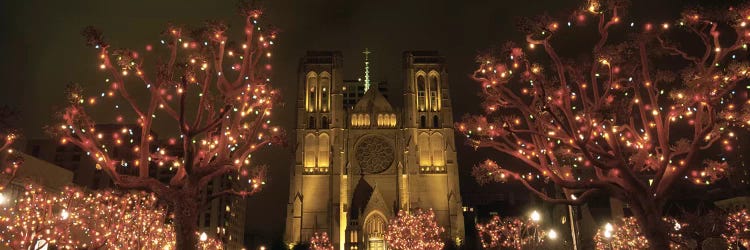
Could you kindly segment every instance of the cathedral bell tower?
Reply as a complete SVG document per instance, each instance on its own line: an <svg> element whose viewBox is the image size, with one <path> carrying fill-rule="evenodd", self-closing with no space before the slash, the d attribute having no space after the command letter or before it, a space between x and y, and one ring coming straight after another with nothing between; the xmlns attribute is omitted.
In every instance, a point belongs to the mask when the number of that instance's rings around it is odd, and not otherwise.
<svg viewBox="0 0 750 250"><path fill-rule="evenodd" d="M341 152L340 143L345 117L342 100L342 89L343 85L342 70L342 56L340 52L318 51L310 51L301 60L299 66L298 93L296 103L297 111L296 134L296 160L291 172L290 193L290 201L288 208L285 237L288 242L305 242L316 232L327 232L332 240L337 240L338 234L331 232L334 226L338 221L333 220L331 214L331 204L338 201L340 197L336 196L338 188L334 188L333 183L338 182L337 178L343 170L339 152Z"/></svg>
<svg viewBox="0 0 750 250"><path fill-rule="evenodd" d="M458 167L453 126L453 115L445 59L435 51L408 51L403 53L404 81L404 116L403 129L407 138L406 175L409 179L407 186L409 196L404 199L409 202L403 206L407 209L420 208L424 209L432 208L435 213L439 223L444 226L451 240L458 241L463 240L464 236L462 202L459 190L458 175ZM414 193L422 194L415 198Z"/></svg>

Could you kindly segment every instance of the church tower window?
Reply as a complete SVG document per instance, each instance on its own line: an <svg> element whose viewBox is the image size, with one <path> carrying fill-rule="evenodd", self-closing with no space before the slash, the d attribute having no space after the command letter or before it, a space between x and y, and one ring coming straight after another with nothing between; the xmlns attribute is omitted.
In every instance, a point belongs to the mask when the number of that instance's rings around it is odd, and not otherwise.
<svg viewBox="0 0 750 250"><path fill-rule="evenodd" d="M445 153L446 148L445 145L445 140L442 134L437 132L432 134L424 133L419 134L417 143L419 152L418 157L419 164L421 172L444 172L446 164Z"/></svg>
<svg viewBox="0 0 750 250"><path fill-rule="evenodd" d="M432 161L432 167L436 167L435 171L442 171L445 164L445 156L444 158L445 144L442 134L438 133L435 133L430 136L430 146Z"/></svg>
<svg viewBox="0 0 750 250"><path fill-rule="evenodd" d="M328 112L330 109L330 75L326 72L322 72L320 75L319 89L320 97L320 110L323 112Z"/></svg>
<svg viewBox="0 0 750 250"><path fill-rule="evenodd" d="M329 127L329 122L327 117L323 116L321 119L321 128L324 129L328 129Z"/></svg>
<svg viewBox="0 0 750 250"><path fill-rule="evenodd" d="M436 72L432 71L429 77L429 102L430 110L435 111L439 111L440 109L440 96L439 81L438 76Z"/></svg>
<svg viewBox="0 0 750 250"><path fill-rule="evenodd" d="M316 127L316 121L315 117L311 116L310 115L308 122L308 129L315 129Z"/></svg>
<svg viewBox="0 0 750 250"><path fill-rule="evenodd" d="M440 127L439 123L439 119L437 115L434 115L433 118L433 128L438 128Z"/></svg>
<svg viewBox="0 0 750 250"><path fill-rule="evenodd" d="M317 95L316 90L318 86L317 78L317 74L316 73L311 71L307 75L306 85L307 97L306 104L306 108L308 112L315 112L317 104Z"/></svg>
<svg viewBox="0 0 750 250"><path fill-rule="evenodd" d="M419 150L419 165L423 167L432 165L431 164L430 151L429 135L426 133L420 133L418 137L417 145Z"/></svg>
<svg viewBox="0 0 750 250"><path fill-rule="evenodd" d="M305 168L305 172L312 172L316 165L316 154L318 146L317 143L317 138L314 134L310 133L305 136L304 141L304 149L303 153L304 155L304 159L303 163Z"/></svg>
<svg viewBox="0 0 750 250"><path fill-rule="evenodd" d="M417 106L419 111L425 111L426 109L427 93L425 77L423 75L419 75L418 74L416 83L417 85Z"/></svg>
<svg viewBox="0 0 750 250"><path fill-rule="evenodd" d="M396 121L395 114L378 114L377 117L377 123L378 127L385 128L390 128L395 127L396 123Z"/></svg>
<svg viewBox="0 0 750 250"><path fill-rule="evenodd" d="M320 169L318 170L326 173L330 163L330 137L324 133L319 136L319 144L317 162L317 167Z"/></svg>
<svg viewBox="0 0 750 250"><path fill-rule="evenodd" d="M426 118L423 114L420 118L420 126L418 127L422 128L426 128Z"/></svg>

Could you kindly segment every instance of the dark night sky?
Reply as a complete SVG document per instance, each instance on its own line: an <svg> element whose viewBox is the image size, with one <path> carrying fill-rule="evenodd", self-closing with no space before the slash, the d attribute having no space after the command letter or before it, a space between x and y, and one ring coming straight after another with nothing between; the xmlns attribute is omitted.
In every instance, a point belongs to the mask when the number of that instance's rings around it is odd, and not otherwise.
<svg viewBox="0 0 750 250"><path fill-rule="evenodd" d="M355 79L361 75L362 58L361 51L368 46L373 52L373 72L375 80L388 80L393 90L392 94L397 100L402 82L401 52L405 50L438 50L447 57L456 118L479 109L476 94L478 86L466 77L475 67L473 59L477 52L507 40L523 38L514 25L514 18L521 16L533 16L547 12L554 15L564 13L584 1L540 0L517 1L483 0L450 1L444 0L362 1L346 0L265 1L266 21L282 30L274 54L274 81L282 91L286 105L276 110L276 120L291 131L298 59L308 50L340 50L344 53L346 78ZM101 28L112 46L142 49L144 45L158 43L160 33L168 22L196 25L207 19L226 20L234 29L242 24L235 8L236 0L213 1L201 0L58 1L26 0L0 2L0 30L3 38L0 47L0 105L9 105L22 111L21 127L27 138L43 138L41 127L51 122L51 113L64 102L63 89L68 82L76 82L93 90L102 90L94 51L85 47L80 32L87 24ZM248 215L249 230L273 237L280 237L286 208L289 169L293 151L291 147L274 149L265 161L272 164L269 183L263 192L249 199L251 211ZM653 14L661 21L677 14L685 1L676 0L658 1L639 1L634 2L632 13ZM481 155L463 146L458 140L461 171L469 173L471 166L483 159ZM477 185L463 174L462 181L463 193L477 192ZM701 3L719 2L705 0Z"/></svg>

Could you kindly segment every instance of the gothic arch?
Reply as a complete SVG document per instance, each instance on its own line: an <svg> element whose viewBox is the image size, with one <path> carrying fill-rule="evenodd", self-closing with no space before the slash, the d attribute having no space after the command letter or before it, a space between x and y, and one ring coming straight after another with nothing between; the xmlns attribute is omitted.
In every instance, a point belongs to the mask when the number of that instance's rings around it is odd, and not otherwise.
<svg viewBox="0 0 750 250"><path fill-rule="evenodd" d="M418 111L426 111L427 109L428 93L428 89L426 75L425 71L419 70L415 75L415 89L417 94L417 98L416 102Z"/></svg>
<svg viewBox="0 0 750 250"><path fill-rule="evenodd" d="M321 119L321 128L324 129L328 129L330 124L328 123L330 123L327 117L326 116L322 116Z"/></svg>
<svg viewBox="0 0 750 250"><path fill-rule="evenodd" d="M365 238L365 242L372 240L378 240L383 241L387 227L387 220L385 216L379 211L375 210L370 212L365 218L363 226L363 234Z"/></svg>
<svg viewBox="0 0 750 250"><path fill-rule="evenodd" d="M441 167L445 166L445 143L443 135L438 132L434 132L430 137L430 148L432 159L432 166Z"/></svg>
<svg viewBox="0 0 750 250"><path fill-rule="evenodd" d="M319 137L319 142L318 140L319 145L317 159L317 163L318 167L322 167L325 168L329 167L330 159L330 139L329 135L325 133L321 133Z"/></svg>
<svg viewBox="0 0 750 250"><path fill-rule="evenodd" d="M433 70L428 73L428 88L429 98L428 96L430 110L435 111L439 111L440 109L441 96L440 85L440 76L438 72Z"/></svg>
<svg viewBox="0 0 750 250"><path fill-rule="evenodd" d="M310 71L306 76L306 87L305 91L306 101L306 108L308 112L314 112L317 105L317 98L318 76L314 71Z"/></svg>
<svg viewBox="0 0 750 250"><path fill-rule="evenodd" d="M316 127L316 121L315 117L311 115L309 118L308 123L308 129L315 129Z"/></svg>
<svg viewBox="0 0 750 250"><path fill-rule="evenodd" d="M319 76L319 104L320 110L324 112L328 112L330 108L330 103L331 81L331 76L329 72L322 71Z"/></svg>
<svg viewBox="0 0 750 250"><path fill-rule="evenodd" d="M393 214L390 210L388 204L384 199L376 184L373 188L372 193L363 213L364 217L363 232L363 239L367 246L366 249L386 249L386 245L384 237L385 231L387 228L388 216Z"/></svg>
<svg viewBox="0 0 750 250"><path fill-rule="evenodd" d="M430 153L431 155L430 149L430 145L429 141L430 139L429 134L425 132L420 132L417 139L418 155L419 155L418 160L419 166L430 166L431 164Z"/></svg>
<svg viewBox="0 0 750 250"><path fill-rule="evenodd" d="M302 203L303 199L301 194L299 193L300 192L296 193L293 199L293 216L296 217L301 217L302 215Z"/></svg>
<svg viewBox="0 0 750 250"><path fill-rule="evenodd" d="M302 221L303 210L302 212L303 204L303 198L300 193L296 193L293 199L292 204L292 222L291 235L292 239L296 240L300 240L301 235L300 235L302 227Z"/></svg>
<svg viewBox="0 0 750 250"><path fill-rule="evenodd" d="M316 155L318 147L317 137L313 133L309 133L304 137L303 164L304 168L314 168L316 165Z"/></svg>
<svg viewBox="0 0 750 250"><path fill-rule="evenodd" d="M351 126L353 127L357 127L359 126L358 119L358 114L352 114L351 119Z"/></svg>

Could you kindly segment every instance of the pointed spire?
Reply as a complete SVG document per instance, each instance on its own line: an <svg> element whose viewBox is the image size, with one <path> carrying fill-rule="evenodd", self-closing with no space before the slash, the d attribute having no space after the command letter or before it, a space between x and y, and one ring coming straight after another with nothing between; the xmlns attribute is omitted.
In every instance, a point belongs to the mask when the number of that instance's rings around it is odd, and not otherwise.
<svg viewBox="0 0 750 250"><path fill-rule="evenodd" d="M364 89L366 93L370 87L369 68L369 55L371 52L366 48L363 54L365 54L365 66Z"/></svg>

